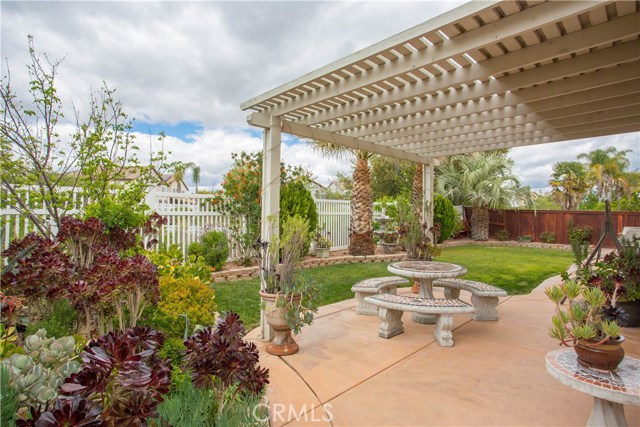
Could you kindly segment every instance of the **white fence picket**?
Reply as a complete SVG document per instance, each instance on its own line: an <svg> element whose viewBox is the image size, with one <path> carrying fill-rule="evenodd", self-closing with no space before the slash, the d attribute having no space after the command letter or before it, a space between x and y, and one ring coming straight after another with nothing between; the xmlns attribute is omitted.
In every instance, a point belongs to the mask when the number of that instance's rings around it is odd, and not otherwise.
<svg viewBox="0 0 640 427"><path fill-rule="evenodd" d="M213 204L211 195L201 194L152 192L147 195L146 202L151 208L165 219L166 223L159 232L158 239L160 243L168 246L174 244L180 245L186 258L189 245L198 240L204 232L215 230L225 232L230 241L230 258L235 258L239 255L235 244L231 240L230 227L232 218L228 215L218 212ZM318 225L324 227L333 243L332 250L346 249L349 244L349 236L351 213L350 201L338 200L317 199ZM27 233L35 231L35 226L29 219L3 201L0 229L4 231L4 236L0 243L3 249L7 247L12 239L24 237ZM70 197L67 214L74 214L82 210L86 203L79 191L75 191ZM35 214L46 220L52 220L43 203L38 203L40 208L32 210Z"/></svg>

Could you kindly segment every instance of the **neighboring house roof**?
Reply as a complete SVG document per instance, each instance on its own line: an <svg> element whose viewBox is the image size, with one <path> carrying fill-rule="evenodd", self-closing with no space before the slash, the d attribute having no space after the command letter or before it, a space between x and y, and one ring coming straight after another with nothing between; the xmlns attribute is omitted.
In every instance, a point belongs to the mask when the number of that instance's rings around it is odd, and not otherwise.
<svg viewBox="0 0 640 427"><path fill-rule="evenodd" d="M167 185L171 186L170 185L175 182L178 182L180 187L184 189L184 191L189 191L189 187L186 184L183 179L177 180L175 174L163 174L162 177L163 181L165 181Z"/></svg>
<svg viewBox="0 0 640 427"><path fill-rule="evenodd" d="M347 191L340 181L338 180L333 180L328 184L326 188L331 191L342 193L346 192Z"/></svg>
<svg viewBox="0 0 640 427"><path fill-rule="evenodd" d="M131 166L123 168L123 169L121 178L116 181L131 181L139 178L142 170L150 167L152 172L157 176L157 178L164 182L167 186L171 186L176 180L175 174L161 174L152 166ZM188 187L183 179L179 179L179 187L185 191L189 191L189 187ZM76 177L79 173L79 171L69 171L66 176L72 177Z"/></svg>

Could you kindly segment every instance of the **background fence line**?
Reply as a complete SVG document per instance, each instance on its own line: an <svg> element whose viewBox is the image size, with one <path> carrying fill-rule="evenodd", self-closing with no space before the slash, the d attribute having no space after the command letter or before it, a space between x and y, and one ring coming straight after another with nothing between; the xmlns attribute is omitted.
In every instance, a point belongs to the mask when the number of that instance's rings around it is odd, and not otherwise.
<svg viewBox="0 0 640 427"><path fill-rule="evenodd" d="M169 246L175 244L180 246L186 259L189 244L198 240L205 231L224 231L230 242L230 259L237 258L239 254L236 243L232 239L230 229L233 219L230 215L219 212L212 202L214 196L206 194L174 193L154 191L147 194L146 203L168 222L161 227L158 238L161 244ZM593 228L592 243L597 241L602 226L603 211L490 210L490 236L502 229L508 230L511 239L530 234L538 242L542 232L546 231L553 232L556 237L555 243L568 243L568 220L572 220L575 226L589 226ZM351 211L350 200L315 199L319 227L324 226L333 244L332 250L348 249L349 242ZM0 226L3 236L0 245L4 250L13 238L23 238L27 233L36 231L34 224L25 216L20 214L16 209L6 204L6 197L2 197ZM82 198L78 189L64 188L60 192L64 194L66 214L74 214L80 212L88 202ZM640 226L640 212L612 212L612 220L615 229L619 234L624 226ZM26 199L33 212L47 221L51 221L51 217L43 202L27 196ZM381 217L385 209L373 210L374 219ZM466 208L466 218L471 219L471 208Z"/></svg>
<svg viewBox="0 0 640 427"><path fill-rule="evenodd" d="M230 259L238 258L239 252L230 231L233 219L230 215L219 212L212 202L214 196L207 194L173 193L154 191L147 195L146 204L166 220L166 224L161 227L158 237L160 244L168 246L175 244L180 246L186 259L189 245L198 240L205 231L224 231L230 241ZM325 226L333 243L332 250L340 250L348 248L351 212L350 201L315 199L318 216L318 226ZM0 243L2 251L9 246L11 239L21 238L31 232L37 231L33 223L26 216L22 215L13 207L6 205L6 197L3 197L0 223L3 237ZM69 193L64 196L70 200L65 213L71 215L82 211L88 202L80 196L80 189L61 188L60 193ZM51 217L43 202L33 202L29 204L33 213L50 222Z"/></svg>

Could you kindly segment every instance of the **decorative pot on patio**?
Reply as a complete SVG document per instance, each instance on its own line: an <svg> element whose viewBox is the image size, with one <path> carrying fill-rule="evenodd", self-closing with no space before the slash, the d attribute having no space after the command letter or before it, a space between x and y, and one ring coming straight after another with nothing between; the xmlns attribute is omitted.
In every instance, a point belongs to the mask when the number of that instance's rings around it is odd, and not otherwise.
<svg viewBox="0 0 640 427"><path fill-rule="evenodd" d="M268 344L266 348L267 352L271 354L280 356L293 354L299 351L299 347L291 335L292 331L285 318L287 307L277 307L278 298L285 298L295 304L300 304L301 299L301 295L271 294L260 291L260 295L265 308L265 317L267 322L273 329L275 333L273 341Z"/></svg>
<svg viewBox="0 0 640 427"><path fill-rule="evenodd" d="M616 339L612 339L600 345L594 345L595 341L579 340L574 348L577 354L577 358L579 363L584 366L591 369L601 371L614 371L624 358L624 350L621 345L625 339L622 335Z"/></svg>

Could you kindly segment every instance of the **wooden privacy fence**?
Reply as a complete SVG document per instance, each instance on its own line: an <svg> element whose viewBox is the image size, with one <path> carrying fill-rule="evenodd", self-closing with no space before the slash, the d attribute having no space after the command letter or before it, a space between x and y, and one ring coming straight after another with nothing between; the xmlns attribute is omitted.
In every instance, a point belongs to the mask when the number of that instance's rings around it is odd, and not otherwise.
<svg viewBox="0 0 640 427"><path fill-rule="evenodd" d="M509 232L510 239L516 239L521 236L528 235L532 236L535 241L540 241L540 234L544 232L551 232L555 234L555 243L569 244L568 231L568 223L572 219L574 226L588 226L592 228L591 244L597 243L602 229L604 218L604 211L567 211L545 210L489 210L490 226L490 236L494 236L497 231L505 229ZM614 229L618 235L625 226L640 227L640 212L612 212L611 216ZM472 215L471 207L465 207L466 215L469 220ZM607 238L605 242L605 247L613 247L613 243Z"/></svg>

